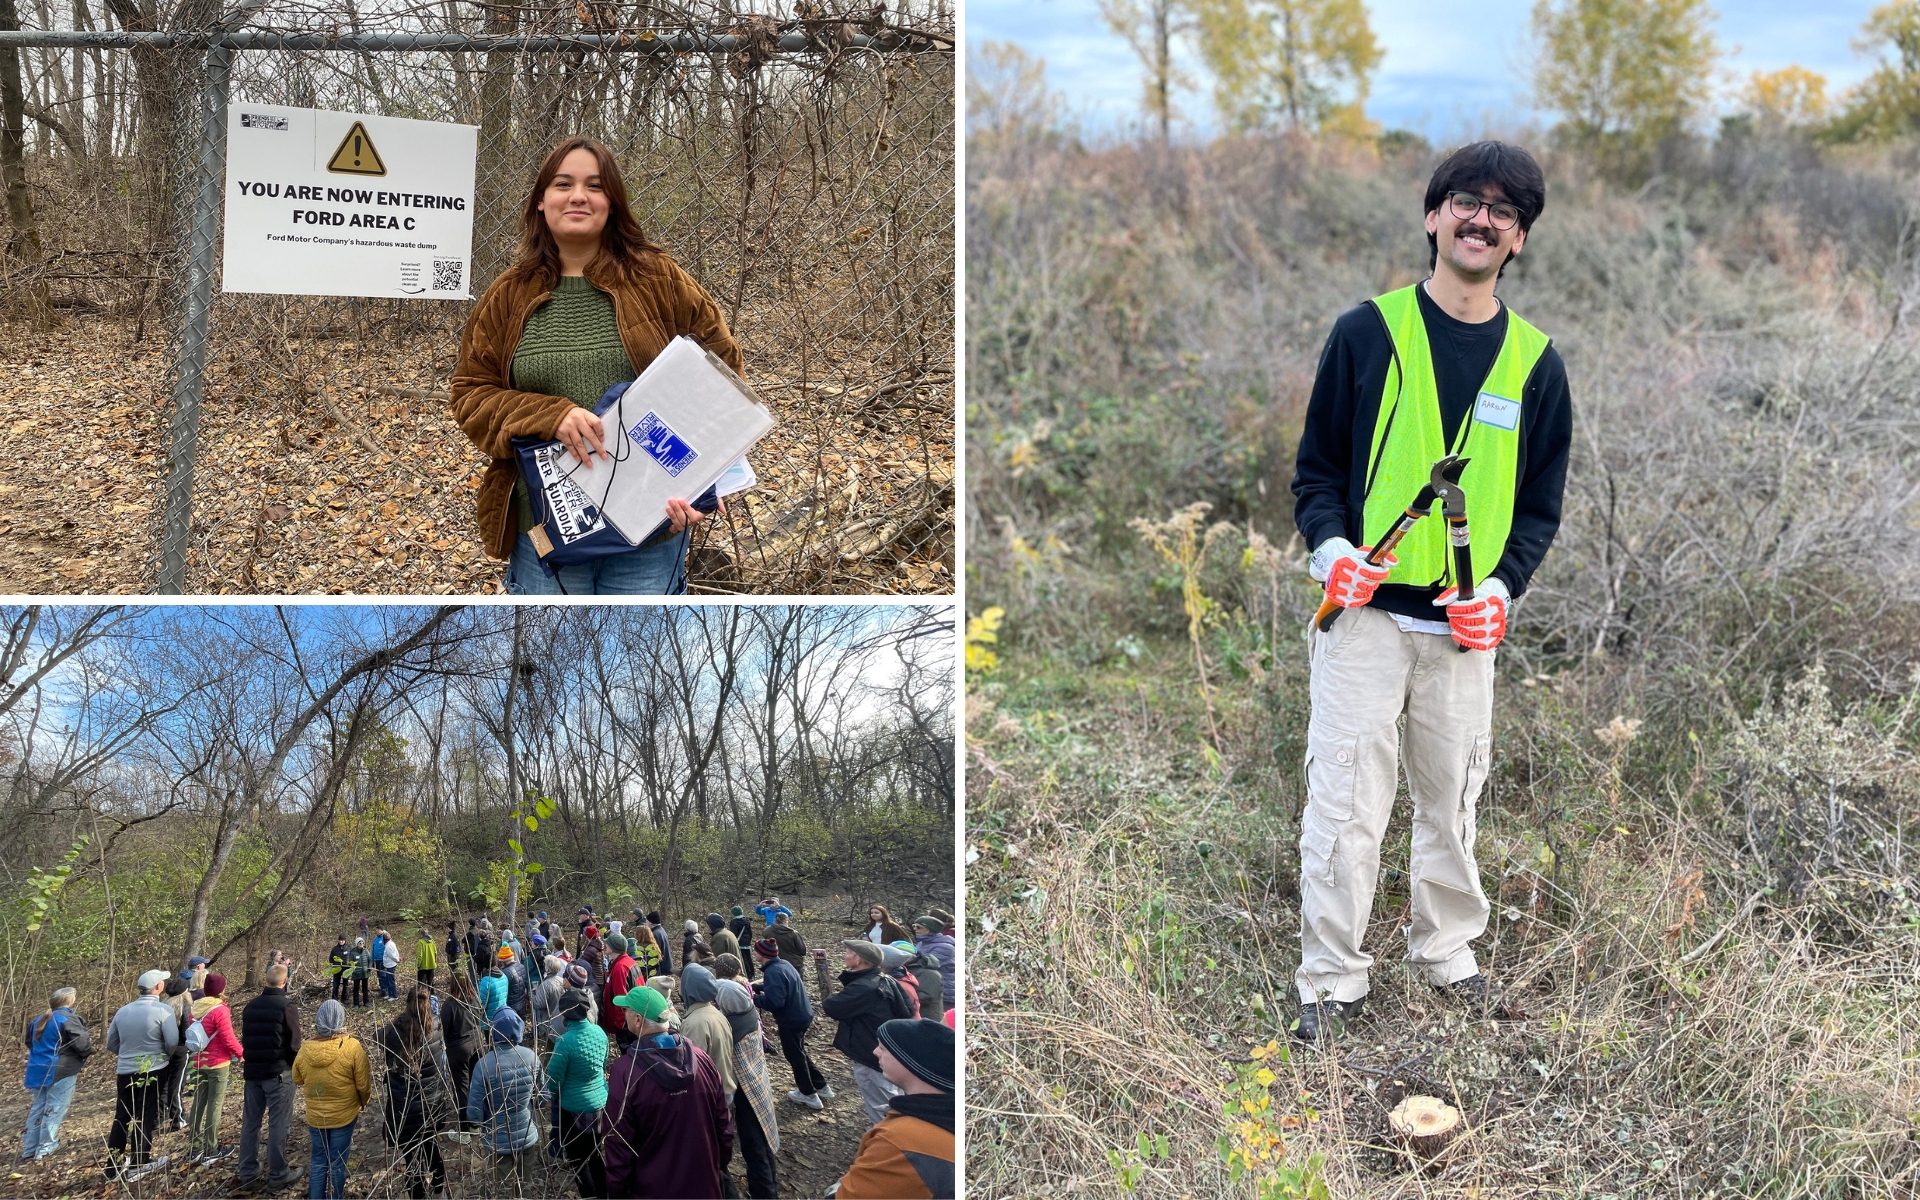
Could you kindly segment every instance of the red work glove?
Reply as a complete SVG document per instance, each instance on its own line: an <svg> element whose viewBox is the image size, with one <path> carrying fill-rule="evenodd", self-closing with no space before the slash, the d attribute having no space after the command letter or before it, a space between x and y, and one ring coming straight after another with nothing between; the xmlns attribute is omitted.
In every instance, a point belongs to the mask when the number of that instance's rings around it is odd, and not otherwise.
<svg viewBox="0 0 1920 1200"><path fill-rule="evenodd" d="M1470 650L1492 650L1504 637L1507 626L1507 611L1510 597L1506 586L1499 578L1490 576L1477 587L1473 598L1465 602L1454 602L1458 587L1445 589L1433 603L1445 607L1453 639L1460 645Z"/></svg>
<svg viewBox="0 0 1920 1200"><path fill-rule="evenodd" d="M1344 608L1362 607L1370 602L1379 584L1385 580L1391 567L1397 564L1397 558L1389 553L1379 564L1369 564L1365 559L1370 547L1355 548L1343 538L1332 538L1316 550L1309 562L1309 575L1324 582L1327 596L1337 605Z"/></svg>

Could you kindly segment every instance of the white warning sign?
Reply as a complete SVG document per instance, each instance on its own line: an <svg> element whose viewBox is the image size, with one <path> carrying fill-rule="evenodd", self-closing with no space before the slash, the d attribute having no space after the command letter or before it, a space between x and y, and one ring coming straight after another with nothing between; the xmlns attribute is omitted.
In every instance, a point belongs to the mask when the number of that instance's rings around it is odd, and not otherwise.
<svg viewBox="0 0 1920 1200"><path fill-rule="evenodd" d="M229 107L223 286L227 292L441 299L469 299L477 126L233 102Z"/></svg>

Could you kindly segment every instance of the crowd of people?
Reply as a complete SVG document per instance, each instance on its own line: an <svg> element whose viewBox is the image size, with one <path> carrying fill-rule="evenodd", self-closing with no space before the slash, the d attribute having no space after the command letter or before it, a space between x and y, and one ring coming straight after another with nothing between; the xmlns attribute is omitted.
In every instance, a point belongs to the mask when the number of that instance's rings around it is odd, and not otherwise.
<svg viewBox="0 0 1920 1200"><path fill-rule="evenodd" d="M848 1060L869 1129L832 1195L843 1199L954 1196L955 946L952 915L936 909L902 927L882 905L872 906L865 934L839 942L838 986L828 992L828 950L810 949L777 896L754 905L687 921L676 939L657 910L608 919L582 905L567 928L540 910L519 930L495 927L485 915L448 923L444 941L424 926L415 930L415 983L400 996L398 938L362 919L357 938L340 935L327 960L327 994L305 1028L285 956L275 951L260 993L235 1012L226 1001L227 980L199 955L177 973L149 969L136 980L137 996L110 1017L104 1048L115 1057L115 1109L108 1140L108 1181L133 1183L173 1163L152 1151L157 1132L188 1132L185 1160L207 1167L234 1155L242 1193L281 1192L299 1179L287 1155L297 1093L309 1133L308 1196L344 1197L355 1129L379 1090L377 1121L414 1198L446 1193L446 1143L476 1150L487 1195L542 1195L549 1163L564 1171L581 1197L722 1197L742 1194L727 1168L739 1156L750 1198L778 1195L779 1114L770 1065L776 1044L795 1081L785 1100L817 1112L837 1096L806 1044L817 1014L803 974L811 962L821 982L820 1012L836 1023L832 1046ZM58 1151L59 1131L94 1041L66 986L27 1024L29 1111L20 1158L30 1162ZM368 978L398 1010L367 1045L347 1031L349 1010L374 1006ZM222 1105L236 1064L244 1095L238 1145L220 1143Z"/></svg>

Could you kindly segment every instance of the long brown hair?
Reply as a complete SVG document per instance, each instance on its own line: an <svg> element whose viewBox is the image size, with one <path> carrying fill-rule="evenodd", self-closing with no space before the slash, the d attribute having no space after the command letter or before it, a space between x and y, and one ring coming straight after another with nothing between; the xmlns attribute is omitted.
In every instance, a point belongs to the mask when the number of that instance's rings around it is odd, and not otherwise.
<svg viewBox="0 0 1920 1200"><path fill-rule="evenodd" d="M603 142L583 135L563 139L545 159L522 210L520 239L515 261L503 277L521 279L540 277L549 288L562 276L559 250L542 211L544 195L569 153L584 148L597 158L602 191L610 204L607 220L602 232L602 247L593 264L607 264L622 281L632 282L654 254L664 253L663 248L648 239L632 211L629 194L613 154Z"/></svg>
<svg viewBox="0 0 1920 1200"><path fill-rule="evenodd" d="M477 992L471 979L464 970L454 970L451 975L448 989L453 1000L470 1004L477 1002Z"/></svg>
<svg viewBox="0 0 1920 1200"><path fill-rule="evenodd" d="M409 993L406 1008L396 1023L406 1055L408 1070L418 1071L418 1057L420 1049L433 1034L433 1018L431 988L423 983L416 983Z"/></svg>

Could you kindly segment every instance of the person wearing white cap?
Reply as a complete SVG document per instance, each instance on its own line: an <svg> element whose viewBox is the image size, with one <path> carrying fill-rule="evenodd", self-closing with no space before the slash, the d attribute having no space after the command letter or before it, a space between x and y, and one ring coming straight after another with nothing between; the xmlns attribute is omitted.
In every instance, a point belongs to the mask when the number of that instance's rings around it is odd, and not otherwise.
<svg viewBox="0 0 1920 1200"><path fill-rule="evenodd" d="M157 969L144 972L137 980L138 998L116 1011L109 1028L105 1049L116 1055L117 1102L108 1140L110 1182L131 1181L148 1175L167 1164L167 1156L151 1161L151 1144L161 1102L160 1077L181 1037L176 1014L159 998L168 973Z"/></svg>

